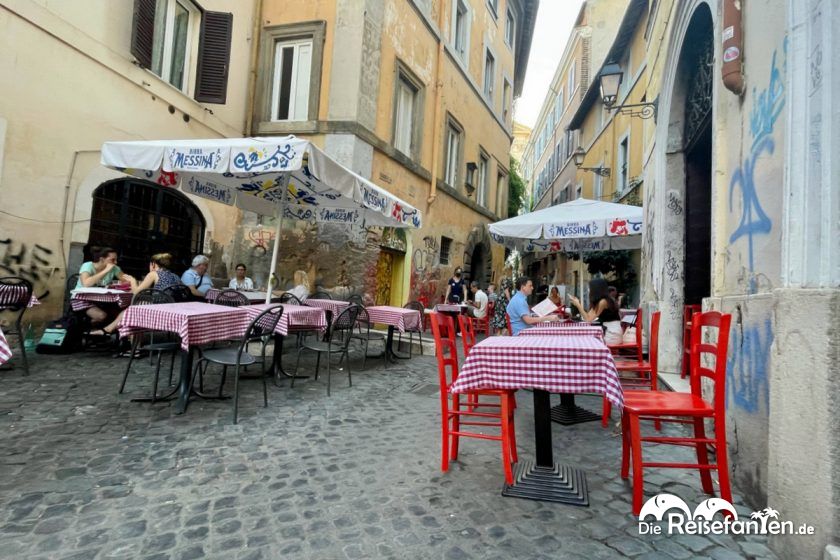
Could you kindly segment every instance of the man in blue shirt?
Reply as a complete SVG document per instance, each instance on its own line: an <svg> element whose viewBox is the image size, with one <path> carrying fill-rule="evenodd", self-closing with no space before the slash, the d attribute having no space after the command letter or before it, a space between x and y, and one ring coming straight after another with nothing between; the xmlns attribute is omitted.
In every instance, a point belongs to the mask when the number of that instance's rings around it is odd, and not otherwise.
<svg viewBox="0 0 840 560"><path fill-rule="evenodd" d="M507 306L506 310L510 318L511 327L512 331L511 335L516 335L522 330L532 325L539 323L558 321L561 319L555 314L550 314L543 317L538 317L533 315L528 304L527 299L533 291L533 284L531 280L525 277L521 277L517 279L515 287L517 291L513 296Z"/></svg>
<svg viewBox="0 0 840 560"><path fill-rule="evenodd" d="M192 267L188 269L182 274L181 281L191 292L196 299L203 299L209 289L213 287L212 282L208 274L209 258L204 255L196 255L192 262Z"/></svg>

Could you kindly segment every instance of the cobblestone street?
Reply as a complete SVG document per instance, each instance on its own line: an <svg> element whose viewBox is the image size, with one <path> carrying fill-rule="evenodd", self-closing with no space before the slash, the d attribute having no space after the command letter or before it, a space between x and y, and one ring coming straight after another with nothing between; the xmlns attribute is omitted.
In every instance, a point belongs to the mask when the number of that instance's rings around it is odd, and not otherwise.
<svg viewBox="0 0 840 560"><path fill-rule="evenodd" d="M354 359L353 387L348 389L346 375L334 371L331 397L327 398L324 378L269 386L269 408L262 408L260 383L243 380L239 425L231 424L231 402L193 400L185 416L174 416L171 403L131 403L128 399L150 390L149 359L141 360L124 396L116 394L125 361L98 354L78 354L66 357L33 356L29 378L18 369L2 372L2 466L0 470L0 500L5 504L0 521L0 558L140 558L151 559L234 558L238 559L311 558L315 559L368 558L540 558L601 559L639 557L648 559L729 558L773 558L762 537L640 536L630 506L630 486L619 478L620 437L594 422L572 427L554 426L555 460L585 469L591 506L584 508L500 497L503 476L498 444L470 439L462 441L460 458L445 475L440 470L437 374L434 359L426 355L384 369L380 360L368 360L368 371L360 371L361 359ZM704 499L696 473L668 471L646 475L647 498L660 491L676 493L692 507ZM533 419L530 393L519 392L516 422L520 459L533 459ZM579 396L579 404L600 412L600 398ZM736 497L740 516L752 511ZM668 455L692 456L688 449L676 449ZM212 388L219 378L214 374L207 379Z"/></svg>

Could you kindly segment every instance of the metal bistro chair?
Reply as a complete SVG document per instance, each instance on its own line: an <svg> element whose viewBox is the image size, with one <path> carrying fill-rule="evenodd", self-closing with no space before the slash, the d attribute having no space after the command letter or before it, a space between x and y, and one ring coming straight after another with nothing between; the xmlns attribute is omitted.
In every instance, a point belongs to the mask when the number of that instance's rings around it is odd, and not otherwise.
<svg viewBox="0 0 840 560"><path fill-rule="evenodd" d="M328 292L324 291L317 291L310 296L309 297L313 299L317 299L332 300L333 298Z"/></svg>
<svg viewBox="0 0 840 560"><path fill-rule="evenodd" d="M284 292L280 297L279 302L282 304L290 304L302 306L303 304L299 298L293 294L288 292Z"/></svg>
<svg viewBox="0 0 840 560"><path fill-rule="evenodd" d="M17 312L17 317L12 326L4 331L6 335L14 335L18 338L24 370L24 375L29 375L29 371L25 347L25 333L22 326L22 321L32 296L33 286L28 280L18 277L10 276L0 278L0 311Z"/></svg>
<svg viewBox="0 0 840 560"><path fill-rule="evenodd" d="M406 329L406 331L409 335L409 359L412 355L412 350L413 334L418 334L420 342L420 354L423 355L423 339L422 335L423 331L423 321L425 309L420 301L411 301L404 305L404 309L411 309L420 312L420 320L417 326L410 329ZM402 336L401 332L398 337L398 346L401 344Z"/></svg>
<svg viewBox="0 0 840 560"><path fill-rule="evenodd" d="M168 386L172 384L175 356L180 350L180 342L173 339L173 334L168 332L151 332L148 344L143 344L144 334L134 335L130 356L118 393L122 394L132 365L140 352L147 351L151 354L158 352L152 394L147 398L131 399L135 401L148 401L154 403L161 398L157 394L163 352L171 354ZM131 305L150 305L174 303L173 297L163 291L154 289L147 289L139 292L133 296ZM163 341L155 341L155 335L163 337Z"/></svg>
<svg viewBox="0 0 840 560"><path fill-rule="evenodd" d="M340 354L342 361L346 360L349 386L352 386L352 379L348 353L348 349L352 333L358 317L360 308L354 304L343 310L333 321L330 327L325 341L318 341L306 342L299 348L296 366L296 372L299 368L301 353L305 350L317 351L315 378L317 379L322 354L327 354L327 393L330 397L331 385L331 370L330 359L332 354ZM291 385L293 388L295 377L293 376Z"/></svg>
<svg viewBox="0 0 840 560"><path fill-rule="evenodd" d="M196 374L200 374L209 364L217 364L223 367L220 385L220 394L225 382L228 367L234 367L234 397L233 420L234 424L238 423L238 407L240 368L257 363L261 364L260 378L263 385L264 406L268 407L266 377L265 373L266 355L266 347L269 341L273 339L273 333L283 313L283 305L276 304L261 312L249 325L238 346L204 350L201 357L195 365L191 386L194 381ZM254 356L247 351L247 345L256 342L260 342L260 356Z"/></svg>
<svg viewBox="0 0 840 560"><path fill-rule="evenodd" d="M356 304L360 306L364 307L364 301L362 296L357 294L353 294L353 295L348 296L347 301L352 304Z"/></svg>
<svg viewBox="0 0 840 560"><path fill-rule="evenodd" d="M232 307L248 306L250 303L249 299L242 293L232 289L224 289L216 298L214 302L217 305Z"/></svg>
<svg viewBox="0 0 840 560"><path fill-rule="evenodd" d="M193 301L194 297L188 288L182 284L175 284L164 289L164 292L168 294L176 303Z"/></svg>
<svg viewBox="0 0 840 560"><path fill-rule="evenodd" d="M80 273L76 273L69 276L65 284L64 303L63 309L65 314L69 313L71 309L71 291L75 289L78 283L80 277Z"/></svg>
<svg viewBox="0 0 840 560"><path fill-rule="evenodd" d="M371 340L376 341L386 341L386 334L382 332L371 329L371 322L367 311L363 306L359 306L359 311L356 323L356 329L351 336L351 339L363 341L364 345L363 364L363 370L366 366L366 360L368 352L369 343ZM387 363L387 356L385 362Z"/></svg>

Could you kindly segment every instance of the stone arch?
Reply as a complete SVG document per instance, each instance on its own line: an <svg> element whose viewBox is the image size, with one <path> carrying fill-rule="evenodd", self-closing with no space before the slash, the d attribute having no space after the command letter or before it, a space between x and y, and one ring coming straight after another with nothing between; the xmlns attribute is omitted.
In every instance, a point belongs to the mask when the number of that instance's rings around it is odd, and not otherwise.
<svg viewBox="0 0 840 560"><path fill-rule="evenodd" d="M493 265L492 261L491 240L487 228L483 224L472 228L465 245L463 260L463 270L468 280L478 280L483 287L489 283L492 276L492 269Z"/></svg>

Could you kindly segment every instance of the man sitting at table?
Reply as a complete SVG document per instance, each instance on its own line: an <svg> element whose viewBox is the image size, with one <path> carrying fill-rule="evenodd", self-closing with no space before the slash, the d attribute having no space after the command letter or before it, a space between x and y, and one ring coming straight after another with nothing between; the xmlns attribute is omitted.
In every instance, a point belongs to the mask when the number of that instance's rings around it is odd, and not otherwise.
<svg viewBox="0 0 840 560"><path fill-rule="evenodd" d="M242 263L237 264L235 269L236 275L233 279L231 279L228 287L235 290L253 290L254 287L252 279L246 276L246 265Z"/></svg>
<svg viewBox="0 0 840 560"><path fill-rule="evenodd" d="M204 255L200 254L195 256L192 262L192 267L184 272L181 277L181 281L189 289L193 296L197 299L203 300L208 290L213 287L212 282L208 274L209 262L209 258Z"/></svg>
<svg viewBox="0 0 840 560"><path fill-rule="evenodd" d="M533 283L530 278L521 277L516 280L516 292L507 306L506 310L510 318L512 335L516 335L522 330L530 326L540 323L559 321L560 317L555 314L551 314L541 317L533 315L528 305L527 298L533 293Z"/></svg>
<svg viewBox="0 0 840 560"><path fill-rule="evenodd" d="M467 301L468 308L468 312L473 318L481 319L486 316L488 303L488 297L486 293L480 289L478 281L473 280L470 284L470 291L472 295L472 300Z"/></svg>

